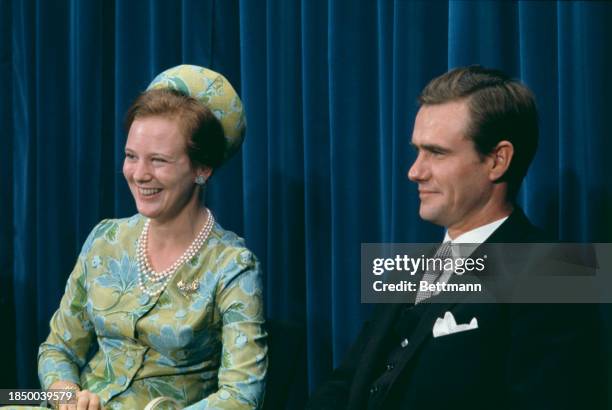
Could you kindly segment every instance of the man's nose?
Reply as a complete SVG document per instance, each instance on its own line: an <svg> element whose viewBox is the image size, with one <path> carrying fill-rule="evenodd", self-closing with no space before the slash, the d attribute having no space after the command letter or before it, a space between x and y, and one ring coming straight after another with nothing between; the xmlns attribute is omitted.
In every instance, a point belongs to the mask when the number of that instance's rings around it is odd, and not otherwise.
<svg viewBox="0 0 612 410"><path fill-rule="evenodd" d="M409 169L407 175L408 179L413 182L418 182L426 179L427 173L426 167L422 158L421 152L419 153L411 167Z"/></svg>

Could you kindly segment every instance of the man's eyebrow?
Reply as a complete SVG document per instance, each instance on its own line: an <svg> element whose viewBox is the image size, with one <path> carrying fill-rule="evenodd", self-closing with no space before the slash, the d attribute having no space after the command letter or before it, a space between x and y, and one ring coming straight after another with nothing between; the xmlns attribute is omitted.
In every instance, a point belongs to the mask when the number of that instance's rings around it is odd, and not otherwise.
<svg viewBox="0 0 612 410"><path fill-rule="evenodd" d="M448 153L452 152L452 150L448 148L435 144L416 144L411 142L410 145L414 148L418 150L422 149L423 150L430 152L441 153Z"/></svg>

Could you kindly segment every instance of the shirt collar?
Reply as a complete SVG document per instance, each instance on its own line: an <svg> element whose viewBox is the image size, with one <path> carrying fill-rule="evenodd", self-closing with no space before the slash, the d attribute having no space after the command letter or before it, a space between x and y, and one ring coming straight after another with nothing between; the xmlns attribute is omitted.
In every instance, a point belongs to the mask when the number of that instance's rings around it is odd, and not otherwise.
<svg viewBox="0 0 612 410"><path fill-rule="evenodd" d="M453 244L480 244L486 241L493 233L509 217L507 216L502 218L459 235L456 239L451 239L447 229L443 242L450 242ZM467 249L463 251L471 253L472 249ZM457 252L453 246L453 254ZM454 255L456 257L460 255Z"/></svg>
<svg viewBox="0 0 612 410"><path fill-rule="evenodd" d="M451 239L448 233L448 229L445 234L444 242L459 243L482 243L488 239L493 233L508 217L508 216L502 218L485 225L479 227L466 232L454 239Z"/></svg>

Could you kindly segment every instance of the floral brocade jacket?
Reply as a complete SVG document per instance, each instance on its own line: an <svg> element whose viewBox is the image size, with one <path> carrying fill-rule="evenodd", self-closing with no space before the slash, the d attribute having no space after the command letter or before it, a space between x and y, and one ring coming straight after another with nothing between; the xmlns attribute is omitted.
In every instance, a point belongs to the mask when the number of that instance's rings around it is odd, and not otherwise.
<svg viewBox="0 0 612 410"><path fill-rule="evenodd" d="M40 381L44 390L59 379L71 381L99 395L105 408L141 409L152 399L159 396L168 396L191 409L249 409L262 407L267 365L267 350L262 299L261 273L255 256L245 247L242 239L216 224L200 252L178 270L160 295L151 297L141 291L138 285L137 242L146 218L138 214L128 219L105 220L96 226L86 241L70 276L60 306L50 321L50 334L39 350L38 363ZM190 291L180 282L194 287Z"/></svg>

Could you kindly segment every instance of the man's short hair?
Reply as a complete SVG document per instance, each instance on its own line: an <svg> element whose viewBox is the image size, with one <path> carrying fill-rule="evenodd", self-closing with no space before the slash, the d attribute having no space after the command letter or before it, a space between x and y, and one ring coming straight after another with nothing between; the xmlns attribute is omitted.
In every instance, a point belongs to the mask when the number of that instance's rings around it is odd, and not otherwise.
<svg viewBox="0 0 612 410"><path fill-rule="evenodd" d="M507 140L514 145L514 155L508 170L502 179L508 183L508 199L514 200L536 151L538 143L538 115L533 93L523 84L509 77L501 71L474 65L454 69L432 80L423 90L418 99L420 105L433 105L465 99L468 105L470 120L466 136L473 140L477 151L482 155L489 154L500 141Z"/></svg>

